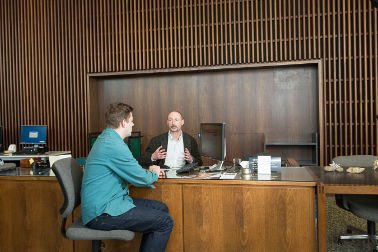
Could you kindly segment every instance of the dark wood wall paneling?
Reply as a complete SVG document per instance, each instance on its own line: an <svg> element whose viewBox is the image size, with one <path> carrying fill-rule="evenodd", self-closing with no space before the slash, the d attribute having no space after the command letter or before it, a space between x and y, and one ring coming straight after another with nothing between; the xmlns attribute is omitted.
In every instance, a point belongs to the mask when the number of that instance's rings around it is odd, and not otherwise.
<svg viewBox="0 0 378 252"><path fill-rule="evenodd" d="M134 124L133 131L140 131L143 136L141 140L143 151L152 137L167 131L166 120L168 113L173 110L180 111L185 118L184 131L198 139L199 127L201 122L226 122L227 150L226 161L232 162L233 157L249 157L265 151L263 142L312 142L312 133L317 132L321 138L323 132L319 129L323 122L319 120L319 112L322 108L318 96L323 85L319 82L318 71L322 68L320 61L308 62L302 64L298 62L285 64L268 64L264 67L250 67L255 65L233 65L227 68L223 66L221 70L217 71L210 67L201 71L174 72L153 74L144 71L140 74L113 77L109 76L100 77L96 74L91 74L91 83L89 89L91 95L89 112L90 116L89 127L91 132L101 131L106 125L104 119L105 110L111 102L125 101L134 107ZM267 151L276 156L295 158L302 163L313 159L312 155L316 152L311 148L285 148L271 148Z"/></svg>
<svg viewBox="0 0 378 252"><path fill-rule="evenodd" d="M76 1L6 1L0 2L0 58L1 62L0 67L1 107L0 124L4 126L5 144L19 143L19 126L25 124L45 124L49 126L48 135L48 142L51 150L72 150L75 155L86 152L86 146L81 144L86 137L87 118L86 105L86 68L87 60L85 50L85 22L83 22L84 7L83 3Z"/></svg>
<svg viewBox="0 0 378 252"><path fill-rule="evenodd" d="M91 1L58 0L54 1L28 0L6 0L0 2L0 66L1 108L0 123L5 127L5 144L18 142L18 128L20 124L49 124L49 144L52 149L71 149L75 156L86 155L87 147L88 73L137 71L142 70L160 71L165 69L240 64L256 64L260 63L319 59L323 60L324 110L324 155L326 164L333 156L348 154L378 154L376 113L377 109L378 49L378 10L368 1L339 0L335 1L269 0L265 1L221 0L203 1L197 0L175 1L160 1L146 0L142 1L104 0Z"/></svg>

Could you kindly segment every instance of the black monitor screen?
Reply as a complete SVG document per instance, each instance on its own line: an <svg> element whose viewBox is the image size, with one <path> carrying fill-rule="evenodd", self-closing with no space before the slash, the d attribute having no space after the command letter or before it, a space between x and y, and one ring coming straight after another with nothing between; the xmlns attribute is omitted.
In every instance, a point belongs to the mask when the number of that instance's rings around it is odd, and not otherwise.
<svg viewBox="0 0 378 252"><path fill-rule="evenodd" d="M23 144L46 144L47 142L47 125L21 125L20 143Z"/></svg>
<svg viewBox="0 0 378 252"><path fill-rule="evenodd" d="M226 148L225 127L225 123L200 123L200 149L201 155L220 161L224 161L226 154Z"/></svg>

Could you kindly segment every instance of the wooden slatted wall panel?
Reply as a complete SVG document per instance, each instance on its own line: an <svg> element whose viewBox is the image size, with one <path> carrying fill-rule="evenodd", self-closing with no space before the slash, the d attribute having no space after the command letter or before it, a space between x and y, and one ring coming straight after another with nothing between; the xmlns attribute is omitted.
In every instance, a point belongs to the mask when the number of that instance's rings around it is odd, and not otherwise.
<svg viewBox="0 0 378 252"><path fill-rule="evenodd" d="M5 144L18 143L19 139L19 126L23 124L45 124L49 126L48 135L49 149L54 150L72 150L76 155L87 152L85 143L87 123L86 100L86 67L85 40L84 3L76 0L58 1L41 0L37 1L19 1L8 0L0 2L0 49L0 66L1 108L0 123L4 128Z"/></svg>
<svg viewBox="0 0 378 252"><path fill-rule="evenodd" d="M211 66L322 59L323 63L324 150L325 164L336 155L353 154L377 154L377 90L378 68L377 58L378 30L377 10L367 1L339 0L335 1L271 0L262 1L252 0L214 0L204 1L196 0L164 1L142 0L138 1L108 0L61 0L49 1L5 0L0 3L1 11L0 24L1 64L0 68L1 110L0 123L5 126L5 143L16 142L19 124L41 123L49 125L50 147L57 149L71 149L76 156L86 154L87 112L87 73L117 72Z"/></svg>

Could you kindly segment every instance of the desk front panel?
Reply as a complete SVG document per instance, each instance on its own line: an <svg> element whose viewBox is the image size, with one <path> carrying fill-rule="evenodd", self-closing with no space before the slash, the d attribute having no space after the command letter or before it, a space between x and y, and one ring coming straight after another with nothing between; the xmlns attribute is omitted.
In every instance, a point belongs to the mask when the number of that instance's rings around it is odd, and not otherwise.
<svg viewBox="0 0 378 252"><path fill-rule="evenodd" d="M157 200L165 203L168 207L171 215L174 221L174 227L168 245L167 250L172 252L183 251L183 233L182 200L182 186L179 184L163 184L157 183L155 189L147 188L141 188L130 186L130 195L134 198L140 198ZM116 241L115 240L109 241L103 241L107 250L104 251L114 252L129 251L139 251L139 248L141 240L141 234L137 233L135 238L132 242ZM86 241L75 241L75 251L85 252L91 250L91 243Z"/></svg>
<svg viewBox="0 0 378 252"><path fill-rule="evenodd" d="M30 252L51 251L60 251L68 252L73 251L73 242L64 238L60 232L61 220L59 210L63 202L63 196L58 183L55 178L48 178L42 179L27 177L1 177L0 182L0 252L28 251Z"/></svg>
<svg viewBox="0 0 378 252"><path fill-rule="evenodd" d="M315 251L315 244L314 226L315 220L314 208L315 188L315 183L268 181L204 181L179 179L181 180L162 180L156 183L156 189L130 187L131 197L136 197L159 200L167 204L174 220L174 228L166 251L305 251ZM59 213L63 198L59 185L55 177L21 176L0 176L0 236L0 251L90 251L90 241L71 241L64 238L59 231L61 219ZM131 242L115 241L105 241L106 251L138 251L141 235L137 235L135 240ZM80 209L73 214L79 217Z"/></svg>
<svg viewBox="0 0 378 252"><path fill-rule="evenodd" d="M174 221L174 228L168 244L167 251L175 252L180 251L287 251L316 251L315 220L315 186L275 185L275 182L263 182L259 185L238 184L230 181L165 180L156 184L157 189L131 187L131 196L158 200L167 204ZM107 251L138 251L141 236L137 234L136 239L131 242L113 241L105 241ZM86 251L90 248L87 242L75 242L75 251Z"/></svg>
<svg viewBox="0 0 378 252"><path fill-rule="evenodd" d="M315 191L314 187L274 186L237 186L215 185L185 185L183 189L184 229L184 251L312 251L316 251L315 220Z"/></svg>

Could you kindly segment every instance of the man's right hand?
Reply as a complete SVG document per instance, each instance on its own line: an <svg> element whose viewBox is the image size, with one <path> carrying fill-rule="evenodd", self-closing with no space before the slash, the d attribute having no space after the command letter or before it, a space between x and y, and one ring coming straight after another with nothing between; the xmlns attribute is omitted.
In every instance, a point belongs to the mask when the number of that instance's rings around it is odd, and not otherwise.
<svg viewBox="0 0 378 252"><path fill-rule="evenodd" d="M160 166L154 165L150 166L149 167L149 171L155 172L159 177L160 175Z"/></svg>
<svg viewBox="0 0 378 252"><path fill-rule="evenodd" d="M166 153L167 155L165 148L164 150L162 146L159 146L152 155L151 157L153 161L159 160L161 159L165 159L166 157Z"/></svg>

